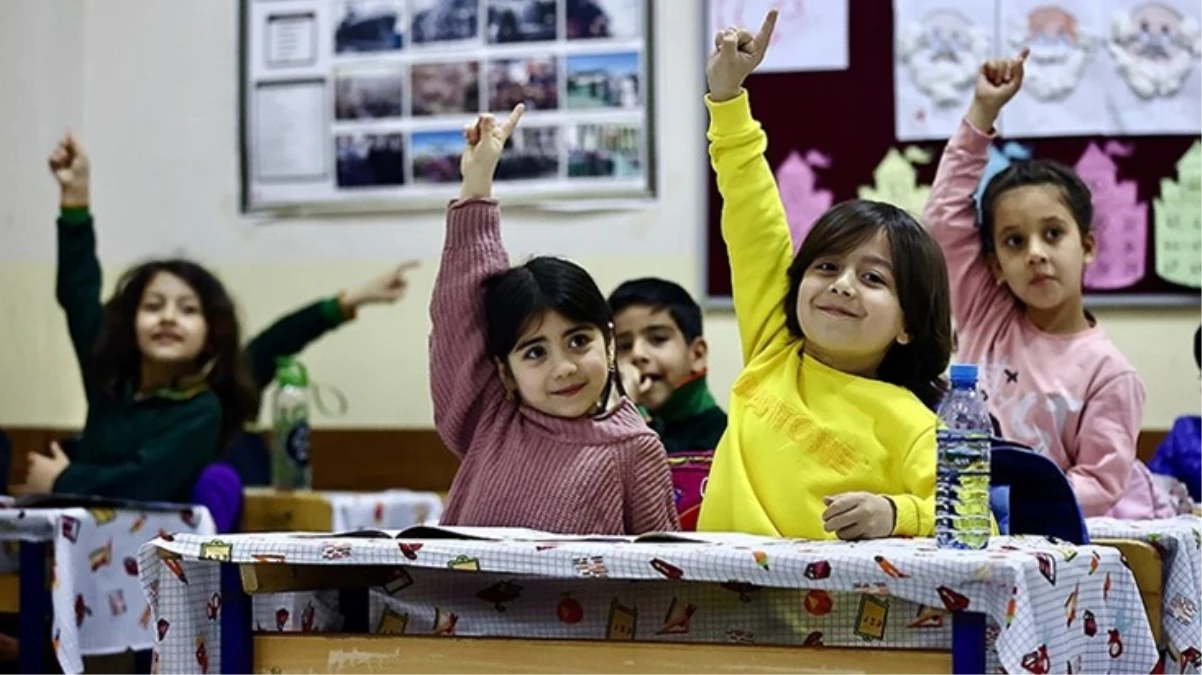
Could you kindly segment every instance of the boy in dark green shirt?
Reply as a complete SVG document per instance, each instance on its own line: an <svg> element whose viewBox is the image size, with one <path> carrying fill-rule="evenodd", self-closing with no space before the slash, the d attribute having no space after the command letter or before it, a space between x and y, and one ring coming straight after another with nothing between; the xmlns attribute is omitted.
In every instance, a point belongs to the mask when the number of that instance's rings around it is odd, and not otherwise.
<svg viewBox="0 0 1202 675"><path fill-rule="evenodd" d="M702 317L700 307L680 285L654 277L624 282L611 294L609 301L614 317L617 355L624 368L638 370L638 382L627 392L649 416L651 425L659 434L669 454L714 449L726 427L727 415L717 405L709 390L706 379L707 345L702 334Z"/></svg>

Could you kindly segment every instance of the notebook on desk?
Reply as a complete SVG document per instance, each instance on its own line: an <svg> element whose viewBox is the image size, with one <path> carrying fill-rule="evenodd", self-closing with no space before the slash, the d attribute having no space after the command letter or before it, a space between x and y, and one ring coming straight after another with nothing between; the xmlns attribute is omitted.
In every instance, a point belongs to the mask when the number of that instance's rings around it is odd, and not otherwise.
<svg viewBox="0 0 1202 675"><path fill-rule="evenodd" d="M337 533L333 536L348 537L433 540L442 539L486 541L628 543L686 543L752 545L784 541L777 538L739 533L719 532L653 532L635 536L592 534L583 535L554 533L525 528L420 525L398 530L387 530L371 529Z"/></svg>

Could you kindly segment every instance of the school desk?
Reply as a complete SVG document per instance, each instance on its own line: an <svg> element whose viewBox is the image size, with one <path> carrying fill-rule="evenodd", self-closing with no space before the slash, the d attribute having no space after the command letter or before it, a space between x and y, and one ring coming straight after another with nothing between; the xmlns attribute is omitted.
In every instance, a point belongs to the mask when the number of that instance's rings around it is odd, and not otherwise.
<svg viewBox="0 0 1202 675"><path fill-rule="evenodd" d="M139 546L158 535L181 531L210 536L215 530L207 508L181 505L147 504L145 509L83 508L0 508L0 541L19 542L17 606L21 616L19 635L21 672L42 672L47 647L51 645L64 673L82 673L82 657L131 650L148 650L155 644L150 611L139 582L137 559Z"/></svg>
<svg viewBox="0 0 1202 675"><path fill-rule="evenodd" d="M1137 580L1156 640L1180 672L1197 672L1202 662L1202 575L1202 519L1194 515L1183 515L1175 518L1140 521L1131 521L1108 518L1091 518L1086 521L1092 543L1114 546L1123 552Z"/></svg>
<svg viewBox="0 0 1202 675"><path fill-rule="evenodd" d="M299 490L288 491L257 487L245 489L241 532L299 531L320 532L338 532L365 529L399 529L426 522L436 523L442 512L442 497L438 493L397 490L362 492Z"/></svg>
<svg viewBox="0 0 1202 675"><path fill-rule="evenodd" d="M941 551L929 540L897 539L869 542L814 542L744 537L721 541L635 543L562 538L514 540L400 539L265 533L212 537L185 535L150 542L141 549L141 575L161 633L156 652L162 672L291 670L412 672L534 669L580 672L651 669L688 651L717 669L750 663L739 670L835 668L856 657L867 671L987 672L991 652L1008 672L1150 672L1158 655L1133 577L1114 547L1056 545L1041 537L997 537L986 551ZM253 626L251 595L319 590L339 592L341 626L324 626L316 613L301 620L302 633L276 633L271 626ZM434 638L454 641L441 650L429 648ZM220 602L204 608L195 600L207 596Z"/></svg>

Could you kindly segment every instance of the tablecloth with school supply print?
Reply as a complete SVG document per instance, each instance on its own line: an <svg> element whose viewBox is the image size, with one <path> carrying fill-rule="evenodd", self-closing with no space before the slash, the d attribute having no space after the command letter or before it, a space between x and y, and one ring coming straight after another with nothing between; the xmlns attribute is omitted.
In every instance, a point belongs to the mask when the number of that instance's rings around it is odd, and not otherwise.
<svg viewBox="0 0 1202 675"><path fill-rule="evenodd" d="M167 510L153 510L101 508L0 508L0 540L49 542L52 619L51 638L59 664L65 673L83 673L82 656L110 654L126 651L150 649L155 643L151 611L138 580L138 551L142 544L162 534L184 532L202 536L212 535L216 529L206 507L181 505ZM165 505L154 504L155 509L169 508Z"/></svg>
<svg viewBox="0 0 1202 675"><path fill-rule="evenodd" d="M1090 518L1085 522L1091 539L1131 539L1147 542L1158 549L1164 564L1162 599L1162 636L1167 659L1177 665L1180 673L1197 673L1202 665L1202 618L1199 614L1202 597L1202 518L1193 515L1183 515L1176 518L1136 521L1107 518Z"/></svg>
<svg viewBox="0 0 1202 675"><path fill-rule="evenodd" d="M163 672L202 672L220 663L218 562L326 565L377 565L395 568L393 579L374 596L372 628L381 633L613 640L655 640L950 648L950 611L983 611L995 625L987 638L1007 672L1151 672L1158 656L1135 582L1116 549L1102 546L1073 547L1034 537L998 537L986 551L940 551L928 539L895 539L867 542L818 542L741 537L720 542L637 543L581 540L551 541L359 538L250 533L214 538L186 535L152 541L142 548L142 583L156 617L159 642L156 652ZM302 611L301 630L325 630L324 620L337 609L316 603Z"/></svg>
<svg viewBox="0 0 1202 675"><path fill-rule="evenodd" d="M366 530L399 530L418 525L437 523L442 514L443 500L437 493L396 489L383 491L361 492L322 491L321 495L330 503L332 529L338 533ZM315 623L329 630L339 630L342 621L336 592L295 592L256 596L253 600L253 623L259 630L294 631L312 627Z"/></svg>

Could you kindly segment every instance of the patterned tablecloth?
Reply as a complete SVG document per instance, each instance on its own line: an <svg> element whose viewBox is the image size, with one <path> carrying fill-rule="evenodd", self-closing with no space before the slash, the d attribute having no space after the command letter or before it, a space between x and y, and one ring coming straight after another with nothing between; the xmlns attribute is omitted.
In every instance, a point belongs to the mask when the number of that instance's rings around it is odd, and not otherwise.
<svg viewBox="0 0 1202 675"><path fill-rule="evenodd" d="M216 531L209 511L203 506L180 506L171 510L160 511L102 508L22 509L0 508L0 541L48 542L53 562L50 573L53 614L51 637L59 663L66 674L83 672L82 656L119 653L128 649L145 650L155 645L155 635L151 622L151 612L138 581L138 550L141 545L161 534L183 532L209 537Z"/></svg>
<svg viewBox="0 0 1202 675"><path fill-rule="evenodd" d="M1197 673L1202 662L1202 618L1198 615L1202 602L1202 518L1191 515L1167 519L1136 521L1119 520L1110 518L1090 518L1086 522L1091 539L1131 539L1148 542L1158 549L1164 562L1164 586L1162 592L1162 615L1164 648L1170 661L1177 664L1181 673L1192 672Z"/></svg>
<svg viewBox="0 0 1202 675"><path fill-rule="evenodd" d="M398 530L413 526L438 523L443 507L442 498L435 492L420 492L396 489L383 491L361 492L324 491L319 494L330 503L332 530L339 533L378 529ZM343 625L337 592L295 592L256 596L253 601L254 623L258 625L282 631L301 630L303 626L316 624L327 630L338 630ZM305 625L301 621L304 616L311 617Z"/></svg>
<svg viewBox="0 0 1202 675"><path fill-rule="evenodd" d="M443 506L442 499L437 493L402 490L387 490L376 492L353 492L325 491L321 493L330 502L332 511L332 529L336 532L370 529L401 529L416 525L437 523L441 515Z"/></svg>
<svg viewBox="0 0 1202 675"><path fill-rule="evenodd" d="M1043 538L998 537L987 551L940 551L928 540L897 539L859 543L782 540L739 536L716 542L639 543L579 540L472 541L439 539L422 540L263 534L210 538L188 535L152 541L142 548L142 582L155 613L159 644L156 654L163 672L216 672L220 659L219 562L395 566L394 579L373 595L371 627L377 633L393 633L612 640L646 640L951 648L949 610L984 612L993 624L988 641L1007 672L1151 672L1158 654L1134 580L1116 548L1060 546ZM337 628L337 608L316 599L301 611L300 630ZM257 626L262 630L289 629L283 623Z"/></svg>

